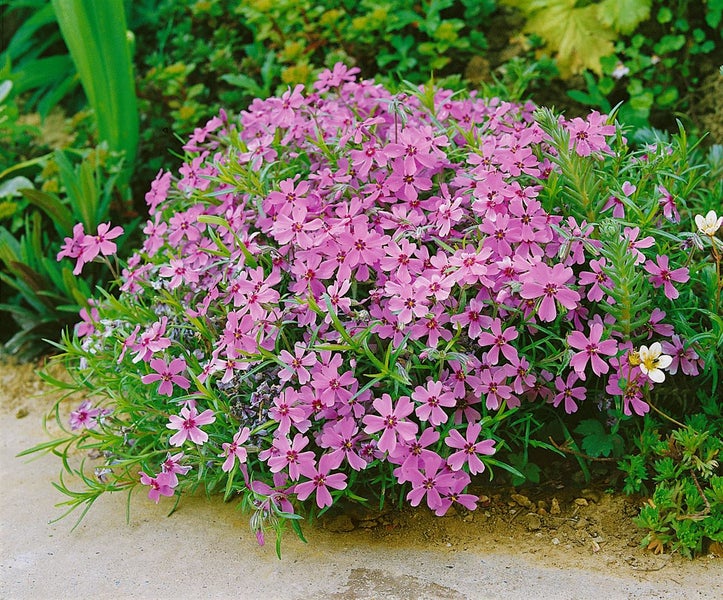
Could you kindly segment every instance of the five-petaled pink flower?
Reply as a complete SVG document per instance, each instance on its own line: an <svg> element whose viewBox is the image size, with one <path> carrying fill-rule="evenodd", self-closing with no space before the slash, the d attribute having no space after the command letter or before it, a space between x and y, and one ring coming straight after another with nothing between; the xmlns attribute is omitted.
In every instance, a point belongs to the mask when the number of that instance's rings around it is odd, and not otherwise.
<svg viewBox="0 0 723 600"><path fill-rule="evenodd" d="M187 440L199 445L203 445L208 439L208 434L201 430L199 426L213 423L216 419L212 410L208 409L199 414L194 406L184 406L180 412L180 416L172 415L168 418L170 422L165 426L169 429L178 430L168 441L173 446L181 446Z"/></svg>
<svg viewBox="0 0 723 600"><path fill-rule="evenodd" d="M586 391L585 387L573 385L578 381L578 374L574 371L570 371L565 381L559 375L555 381L555 386L558 391L552 401L553 405L556 407L562 402L564 402L564 409L569 414L576 412L578 408L576 401L583 401L586 397Z"/></svg>
<svg viewBox="0 0 723 600"><path fill-rule="evenodd" d="M445 439L445 444L451 448L456 448L458 451L449 456L447 461L451 469L458 472L466 462L469 467L469 471L472 475L484 472L485 466L477 454L491 455L495 453L494 440L489 439L478 441L477 440L481 431L481 423L472 423L468 425L464 438L456 429L450 430L449 434Z"/></svg>
<svg viewBox="0 0 723 600"><path fill-rule="evenodd" d="M520 293L521 298L531 299L542 298L538 311L539 318L544 321L552 321L557 317L556 302L558 302L564 307L571 310L577 307L580 297L579 293L565 286L573 277L573 272L571 268L557 262L552 268L544 263L538 263L525 274L521 276L522 286Z"/></svg>
<svg viewBox="0 0 723 600"><path fill-rule="evenodd" d="M413 439L417 431L417 424L404 419L414 411L414 405L408 396L401 396L394 408L391 396L386 393L374 400L373 407L381 416L370 414L363 417L363 422L366 426L364 431L369 434L384 430L377 444L378 450L391 452L395 449L399 438L406 441Z"/></svg>
<svg viewBox="0 0 723 600"><path fill-rule="evenodd" d="M295 485L294 490L298 499L302 501L307 499L316 490L316 503L319 508L333 505L333 500L328 489L330 487L337 490L345 489L347 485L346 481L347 475L343 473L337 473L329 474L332 468L333 460L327 453L320 458L318 464L318 468L311 466L305 466L302 473L311 480Z"/></svg>
<svg viewBox="0 0 723 600"><path fill-rule="evenodd" d="M248 440L250 435L250 430L247 426L239 429L233 437L232 443L222 443L223 455L226 459L221 467L223 472L229 472L233 469L236 459L238 459L239 466L246 462L247 456L247 449L241 445Z"/></svg>
<svg viewBox="0 0 723 600"><path fill-rule="evenodd" d="M688 270L686 267L670 270L669 265L669 260L667 255L656 255L656 264L651 260L647 261L644 266L645 270L652 275L648 278L655 288L663 286L666 297L672 300L678 298L679 294L678 290L673 286L673 282L684 283L689 280Z"/></svg>
<svg viewBox="0 0 723 600"><path fill-rule="evenodd" d="M86 234L81 243L82 251L80 258L83 263L91 262L99 253L105 256L111 256L117 251L117 247L115 243L111 241L123 234L123 230L121 226L116 226L111 229L111 222L99 224L96 234Z"/></svg>
<svg viewBox="0 0 723 600"><path fill-rule="evenodd" d="M174 487L172 484L173 479L171 474L166 472L161 472L153 478L142 471L139 473L141 477L140 480L141 484L150 486L148 498L158 503L161 495L169 497L174 495Z"/></svg>
<svg viewBox="0 0 723 600"><path fill-rule="evenodd" d="M158 393L172 396L174 383L185 390L190 387L190 381L185 377L178 374L186 370L186 363L184 358L175 358L169 364L162 359L152 359L149 366L157 372L142 376L141 381L145 384L160 381L158 389Z"/></svg>
<svg viewBox="0 0 723 600"><path fill-rule="evenodd" d="M590 327L590 334L588 338L581 331L574 331L568 336L567 341L570 346L580 351L572 356L570 363L582 381L586 379L584 371L589 361L594 373L599 376L609 371L609 365L601 358L601 354L609 356L615 355L617 351L617 341L610 339L600 342L603 331L603 323L595 322Z"/></svg>

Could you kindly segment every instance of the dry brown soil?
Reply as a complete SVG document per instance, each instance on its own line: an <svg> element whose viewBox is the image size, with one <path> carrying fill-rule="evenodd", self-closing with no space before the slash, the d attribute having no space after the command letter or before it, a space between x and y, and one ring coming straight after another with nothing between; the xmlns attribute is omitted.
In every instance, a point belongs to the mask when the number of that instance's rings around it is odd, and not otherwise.
<svg viewBox="0 0 723 600"><path fill-rule="evenodd" d="M126 522L126 495L102 497L73 532L74 516L52 523L63 511L55 505L64 498L50 485L60 469L59 459L45 455L32 461L15 456L22 450L50 438L42 426L42 416L53 404L53 395L34 372L36 365L0 365L0 412L5 426L0 437L2 488L0 543L0 598L56 599L65 598L326 598L341 600L376 598L404 599L549 598L719 598L723 583L722 560L712 553L692 561L668 554L655 555L639 547L642 534L630 521L638 509L631 499L599 489L583 489L562 483L523 492L494 487L479 491L487 497L476 512L459 511L439 519L426 510L372 511L351 507L303 527L309 544L300 543L290 530L283 541L283 561L276 559L272 543L260 549L249 531L246 518L231 505L203 497L183 498L176 513L166 519L170 504L155 505L138 492L131 500L130 522Z"/></svg>

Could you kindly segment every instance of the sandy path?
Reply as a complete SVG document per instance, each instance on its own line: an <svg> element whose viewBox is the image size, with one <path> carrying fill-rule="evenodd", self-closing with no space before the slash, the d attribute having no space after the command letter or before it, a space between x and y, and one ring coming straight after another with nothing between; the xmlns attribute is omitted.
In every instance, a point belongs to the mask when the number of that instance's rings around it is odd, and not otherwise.
<svg viewBox="0 0 723 600"><path fill-rule="evenodd" d="M272 546L258 548L244 516L218 501L201 498L184 499L174 516L165 518L169 505L156 506L137 494L133 498L130 525L125 523L126 495L102 498L72 533L73 517L50 524L62 511L54 506L62 497L50 484L61 466L55 457L45 455L32 461L16 458L17 452L48 438L40 424L42 409L49 401L34 397L41 387L28 367L14 370L0 364L0 413L5 424L0 441L0 473L2 477L0 587L1 599L129 598L186 600L195 598L334 599L526 599L718 598L723 581L720 559L704 557L692 563L672 557L655 557L643 570L602 555L576 549L551 555L528 548L512 554L509 540L502 551L496 551L489 539L474 536L461 539L453 518L435 521L434 536L425 535L423 517L418 528L379 537L370 530L358 529L345 533L333 533L320 527L306 526L307 546L290 534L285 539L283 561L276 559ZM17 419L22 407L29 413Z"/></svg>

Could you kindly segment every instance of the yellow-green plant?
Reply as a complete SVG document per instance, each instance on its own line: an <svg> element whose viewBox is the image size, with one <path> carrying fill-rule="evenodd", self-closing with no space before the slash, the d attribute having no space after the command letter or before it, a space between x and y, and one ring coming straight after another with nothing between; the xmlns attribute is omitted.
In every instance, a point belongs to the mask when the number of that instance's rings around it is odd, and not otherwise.
<svg viewBox="0 0 723 600"><path fill-rule="evenodd" d="M613 42L622 34L631 33L643 21L649 17L652 0L604 0L596 2L580 2L576 0L502 0L502 4L518 8L524 15L526 19L524 30L528 33L540 36L545 42L547 50L556 53L559 71L563 77L582 72L586 68L600 74L602 71L600 59L613 53L614 49Z"/></svg>

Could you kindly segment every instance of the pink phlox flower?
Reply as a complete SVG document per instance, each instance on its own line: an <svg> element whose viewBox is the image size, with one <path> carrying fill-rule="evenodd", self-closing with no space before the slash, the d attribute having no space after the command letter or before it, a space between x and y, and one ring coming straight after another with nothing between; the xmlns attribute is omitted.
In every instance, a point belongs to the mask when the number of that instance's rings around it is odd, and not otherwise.
<svg viewBox="0 0 723 600"><path fill-rule="evenodd" d="M233 437L232 442L222 444L223 454L226 458L221 468L225 472L230 472L233 468L237 459L240 467L247 459L247 449L242 445L250 438L250 430L247 426L239 429Z"/></svg>
<svg viewBox="0 0 723 600"><path fill-rule="evenodd" d="M517 359L518 354L516 348L508 343L518 337L518 333L515 327L511 326L502 331L501 326L502 324L500 318L493 318L488 327L490 331L482 331L479 335L477 342L481 347L493 346L487 353L487 360L491 366L499 363L499 353L501 352L508 361L513 361Z"/></svg>
<svg viewBox="0 0 723 600"><path fill-rule="evenodd" d="M267 214L276 214L279 207L285 204L294 205L305 197L310 188L310 181L301 180L296 186L296 182L299 177L298 174L295 178L285 179L279 183L279 190L271 191L262 204L263 211Z"/></svg>
<svg viewBox="0 0 723 600"><path fill-rule="evenodd" d="M570 366L574 369L581 380L585 380L585 369L589 361L594 373L599 376L608 372L609 368L608 364L604 361L600 355L604 355L611 356L616 354L617 350L617 341L610 339L604 341L600 341L604 329L602 323L597 322L590 325L590 334L588 338L581 331L574 331L568 336L567 341L570 347L581 351L574 354L570 361Z"/></svg>
<svg viewBox="0 0 723 600"><path fill-rule="evenodd" d="M347 487L347 475L343 473L330 473L333 463L328 454L322 456L319 460L317 468L310 464L305 466L302 474L311 480L294 485L294 492L299 500L304 501L315 491L316 493L316 503L319 508L333 505L333 500L328 488L337 490L341 490Z"/></svg>
<svg viewBox="0 0 723 600"><path fill-rule="evenodd" d="M159 502L161 496L165 496L170 497L174 495L173 477L170 473L162 472L152 478L144 472L140 471L140 484L151 486L147 497L157 503Z"/></svg>
<svg viewBox="0 0 723 600"><path fill-rule="evenodd" d="M608 289L612 289L614 284L605 271L606 265L606 259L603 257L599 259L593 259L589 261L590 271L581 271L578 276L578 283L582 286L592 285L587 292L587 299L593 302L598 302L604 297L605 293L601 286ZM610 298L606 300L609 303L614 302L614 299Z"/></svg>
<svg viewBox="0 0 723 600"><path fill-rule="evenodd" d="M354 82L357 74L361 71L358 67L347 67L343 62L336 62L332 69L326 69L321 72L314 84L314 88L319 92L324 92L331 88L338 87L347 82Z"/></svg>
<svg viewBox="0 0 723 600"><path fill-rule="evenodd" d="M420 191L426 191L432 189L432 180L412 162L395 159L392 164L392 172L386 181L390 191L394 193L397 199L413 204L418 203Z"/></svg>
<svg viewBox="0 0 723 600"><path fill-rule="evenodd" d="M643 325L643 329L647 332L647 340L651 339L656 334L663 337L671 337L674 333L674 329L673 325L661 322L667 317L665 312L658 308L654 308L651 313L647 322Z"/></svg>
<svg viewBox="0 0 723 600"><path fill-rule="evenodd" d="M481 423L470 423L466 429L464 438L457 429L450 430L448 436L444 439L445 444L451 448L459 450L448 457L447 462L453 471L460 471L466 462L471 474L476 474L481 473L485 470L485 466L478 456L480 454L487 455L491 455L495 453L495 441L490 439L478 441L479 435L481 431Z"/></svg>
<svg viewBox="0 0 723 600"><path fill-rule="evenodd" d="M82 244L86 234L82 223L76 223L73 228L73 233L72 237L64 237L64 243L56 257L57 261L59 261L64 257L78 259L84 250Z"/></svg>
<svg viewBox="0 0 723 600"><path fill-rule="evenodd" d="M522 285L520 292L521 297L527 299L542 298L538 310L538 315L542 321L552 321L557 317L556 302L558 302L564 307L570 310L576 308L581 296L566 285L574 275L571 268L557 262L552 268L544 263L538 263L520 278Z"/></svg>
<svg viewBox="0 0 723 600"><path fill-rule="evenodd" d="M511 256L513 252L512 245L520 242L523 238L521 223L524 222L520 219L513 219L507 214L495 214L484 220L482 224L478 226L480 232L486 234L485 238L483 243L485 247L491 248L496 255L500 257Z"/></svg>
<svg viewBox="0 0 723 600"><path fill-rule="evenodd" d="M662 208L664 217L669 221L673 223L680 223L680 215L678 211L674 197L663 185L658 185L657 190L662 196L659 200L659 204Z"/></svg>
<svg viewBox="0 0 723 600"><path fill-rule="evenodd" d="M650 275L649 280L657 289L663 285L665 296L671 300L675 300L679 295L678 290L673 286L673 282L684 283L689 280L689 273L687 267L670 270L669 265L669 259L667 255L656 255L656 264L651 260L646 261L644 268Z"/></svg>
<svg viewBox="0 0 723 600"><path fill-rule="evenodd" d="M180 412L180 416L172 414L169 418L169 423L165 426L169 429L178 430L169 440L170 445L180 447L187 439L198 445L203 445L208 439L208 434L201 430L199 426L213 423L216 419L212 410L208 409L199 414L195 406L184 406Z"/></svg>
<svg viewBox="0 0 723 600"><path fill-rule="evenodd" d="M469 475L463 471L458 471L453 473L454 478L453 482L449 487L446 493L442 495L441 502L435 512L436 517L445 515L451 505L458 504L471 511L477 508L476 501L480 498L474 494L462 493L469 484L471 480Z"/></svg>
<svg viewBox="0 0 723 600"><path fill-rule="evenodd" d="M424 317L413 323L409 331L410 335L410 339L422 339L426 337L426 346L429 348L436 348L440 338L446 341L450 341L453 336L452 332L443 326L451 320L449 316L442 305L438 304L426 313Z"/></svg>
<svg viewBox="0 0 723 600"><path fill-rule="evenodd" d="M443 505L441 496L447 494L454 485L455 477L443 459L437 453L425 457L422 468L416 469L410 469L409 478L412 488L406 497L412 506L418 506L425 497L427 505L431 510L437 510Z"/></svg>
<svg viewBox="0 0 723 600"><path fill-rule="evenodd" d="M144 361L148 361L153 354L161 351L167 348L171 345L171 340L165 336L168 318L164 315L159 321L155 322L145 331L140 336L137 344L132 347L136 353L132 360L133 363Z"/></svg>
<svg viewBox="0 0 723 600"><path fill-rule="evenodd" d="M451 316L451 321L458 324L467 326L467 335L472 339L476 339L479 337L483 327L488 328L492 321L492 318L484 315L485 306L481 300L477 298L471 298L468 302L463 313Z"/></svg>
<svg viewBox="0 0 723 600"><path fill-rule="evenodd" d="M116 253L117 247L115 243L109 240L117 238L123 234L123 228L117 225L111 229L111 222L107 223L101 223L98 227L96 234L90 235L85 235L81 244L82 248L82 253L81 258L87 263L100 254L104 256L110 256Z"/></svg>
<svg viewBox="0 0 723 600"><path fill-rule="evenodd" d="M506 369L498 367L493 367L481 372L479 376L479 384L475 389L475 391L486 396L486 407L491 410L495 410L499 409L503 402L507 400L507 406L512 408L520 405L520 400L513 395L511 386L506 385L507 376Z"/></svg>
<svg viewBox="0 0 723 600"><path fill-rule="evenodd" d="M126 338L123 342L121 347L121 351L118 357L117 362L119 364L121 363L128 349L133 348L136 343L136 339L137 335L140 330L140 325L136 325L134 329Z"/></svg>
<svg viewBox="0 0 723 600"><path fill-rule="evenodd" d="M190 381L185 377L178 374L186 370L186 361L182 358L175 358L169 363L162 359L152 359L149 366L157 373L151 373L140 378L145 385L159 380L158 393L170 396L173 394L173 383L186 390L190 387Z"/></svg>
<svg viewBox="0 0 723 600"><path fill-rule="evenodd" d="M172 175L170 171L165 172L161 169L157 174L153 182L151 182L151 190L145 194L145 201L149 208L149 214L155 214L158 206L165 201L171 185L171 179Z"/></svg>
<svg viewBox="0 0 723 600"><path fill-rule="evenodd" d="M406 417L414 411L414 405L408 396L401 396L398 400L396 406L393 406L391 396L386 393L374 400L372 404L378 415L368 414L361 419L366 426L364 430L368 435L382 430L382 434L377 444L379 450L389 452L393 451L397 444L399 439L408 441L414 437L418 428L416 423L406 420Z"/></svg>
<svg viewBox="0 0 723 600"><path fill-rule="evenodd" d="M323 402L328 406L332 406L337 401L344 403L353 395L352 388L357 382L352 370L347 370L340 374L339 369L342 364L342 358L340 354L335 354L328 364L320 364L315 367L312 373L311 385L320 395Z"/></svg>
<svg viewBox="0 0 723 600"><path fill-rule="evenodd" d="M368 463L358 453L359 441L361 437L358 433L359 431L356 421L353 418L345 417L334 423L327 422L320 439L320 447L332 449L329 455L329 464L332 469L338 468L345 458L351 468L357 471L364 469Z"/></svg>
<svg viewBox="0 0 723 600"><path fill-rule="evenodd" d="M82 429L80 428L94 429L98 424L98 417L102 414L102 409L93 406L90 400L84 400L77 408L70 413L69 423L72 430Z"/></svg>
<svg viewBox="0 0 723 600"><path fill-rule="evenodd" d="M291 272L294 277L295 281L289 285L289 290L297 294L304 294L310 291L316 297L321 297L325 290L324 280L332 276L335 268L334 264L327 261L322 264L322 255L315 253L303 259L297 258L294 262L291 268Z"/></svg>
<svg viewBox="0 0 723 600"><path fill-rule="evenodd" d="M206 162L208 152L205 152L198 156L192 159L190 163L186 161L179 169L179 173L184 176L178 181L177 185L178 189L185 192L190 195L195 190L205 191L210 185L210 178L214 173L214 167L211 165L203 166Z"/></svg>
<svg viewBox="0 0 723 600"><path fill-rule="evenodd" d="M429 449L430 446L436 445L440 438L440 433L433 427L428 427L422 431L421 435L408 441L401 441L387 458L391 463L401 465L392 472L400 484L410 481L409 475L411 470L417 470L423 466L423 461L428 457L437 453Z"/></svg>
<svg viewBox="0 0 723 600"><path fill-rule="evenodd" d="M592 111L584 121L581 117L577 117L568 122L563 122L563 124L570 134L570 140L569 145L570 149L574 149L577 154L584 157L597 152L612 153L604 136L614 135L616 130L615 125L606 125L607 115L602 115L597 111Z"/></svg>
<svg viewBox="0 0 723 600"><path fill-rule="evenodd" d="M185 475L193 468L189 465L181 465L180 462L184 457L184 452L173 454L167 453L167 457L161 464L161 472L170 475L169 485L174 488L178 485L178 474Z"/></svg>
<svg viewBox="0 0 723 600"><path fill-rule="evenodd" d="M411 396L412 399L421 404L415 410L417 417L422 421L428 421L434 427L447 422L448 415L444 408L456 407L456 400L453 393L444 389L444 384L440 381L428 381L425 387L421 386L417 386Z"/></svg>
<svg viewBox="0 0 723 600"><path fill-rule="evenodd" d="M631 253L633 253L636 258L634 264L637 265L641 263L645 260L645 255L639 250L642 248L648 248L652 246L655 241L653 237L649 236L639 240L637 239L640 232L638 227L631 228L626 226L623 231L623 235L628 241L628 248Z"/></svg>
<svg viewBox="0 0 723 600"><path fill-rule="evenodd" d="M412 279L410 272L410 267L413 272L418 272L421 266L421 261L417 258L413 257L417 247L406 239L402 239L400 243L391 240L386 248L386 255L380 261L380 268L387 273L391 273L400 283L410 283Z"/></svg>
<svg viewBox="0 0 723 600"><path fill-rule="evenodd" d="M564 401L564 408L567 414L571 414L577 411L578 407L576 401L584 401L586 397L586 391L585 387L577 386L573 385L578 381L578 374L574 371L570 371L565 381L559 375L555 380L555 386L558 392L554 397L552 401L553 406L557 407L560 403Z"/></svg>
<svg viewBox="0 0 723 600"><path fill-rule="evenodd" d="M352 165L361 179L366 179L370 171L375 165L379 167L386 167L388 158L387 155L379 146L376 140L373 139L364 143L361 150L350 150L350 156L352 160Z"/></svg>
<svg viewBox="0 0 723 600"><path fill-rule="evenodd" d="M426 167L431 168L437 167L438 159L432 150L432 140L428 139L419 128L409 127L405 127L397 136L397 142L390 143L385 146L384 150L387 156L400 159L395 162L394 171L403 167L405 174L408 172L414 174L418 169Z"/></svg>
<svg viewBox="0 0 723 600"><path fill-rule="evenodd" d="M416 278L414 285L426 298L433 297L435 301L441 302L449 298L450 293L455 284L455 277L446 276L436 273L432 273L427 276L420 276Z"/></svg>
<svg viewBox="0 0 723 600"><path fill-rule="evenodd" d="M300 248L304 249L311 248L315 243L315 238L312 233L322 227L322 222L319 218L307 219L308 212L306 206L300 202L292 206L286 205L280 209L270 229L270 233L280 245L285 245L293 242Z"/></svg>
<svg viewBox="0 0 723 600"><path fill-rule="evenodd" d="M168 284L168 288L172 290L183 284L198 283L199 279L199 274L189 266L184 259L171 258L168 265L162 266L159 270L159 274L163 277L167 277L172 278Z"/></svg>
<svg viewBox="0 0 723 600"><path fill-rule="evenodd" d="M81 318L81 322L75 325L75 333L79 338L94 333L96 330L96 326L100 320L100 315L93 299L89 299L88 303L88 307L81 308L79 315ZM87 311L89 307L91 311Z"/></svg>
<svg viewBox="0 0 723 600"><path fill-rule="evenodd" d="M384 289L389 298L387 305L390 311L396 314L397 321L402 324L406 324L410 322L415 318L423 317L427 313L428 307L428 301L424 292L417 286L407 283L398 283L394 281L387 281L384 287Z"/></svg>
<svg viewBox="0 0 723 600"><path fill-rule="evenodd" d="M286 468L292 481L297 481L301 475L303 467L304 469L312 468L315 461L314 451L302 451L309 443L309 438L300 433L296 433L292 442L285 436L275 436L273 444L276 454L268 458L267 463L272 473L277 473Z"/></svg>
<svg viewBox="0 0 723 600"><path fill-rule="evenodd" d="M520 395L534 387L536 380L535 375L530 372L530 363L524 356L517 356L517 358L510 361L507 371L507 376L515 378L512 383L512 387L515 394Z"/></svg>
<svg viewBox="0 0 723 600"><path fill-rule="evenodd" d="M317 362L317 358L315 352L307 352L307 346L297 341L294 346L294 356L286 350L282 350L279 354L279 359L287 366L279 372L279 379L283 382L289 381L295 374L300 384L304 384L310 381L311 375L306 367L313 367Z"/></svg>
<svg viewBox="0 0 723 600"><path fill-rule="evenodd" d="M351 307L352 299L345 296L351 286L351 280L345 280L343 281L336 281L331 285L326 288L330 308L333 315L338 315L340 310L344 314L349 314ZM333 321L329 313L324 318L324 323L330 323Z"/></svg>
<svg viewBox="0 0 723 600"><path fill-rule="evenodd" d="M146 237L143 243L143 250L147 253L149 257L153 257L163 245L165 241L164 237L168 228L168 224L160 219L163 218L161 213L155 213L153 221L148 220L143 230Z"/></svg>
<svg viewBox="0 0 723 600"><path fill-rule="evenodd" d="M272 404L269 409L269 416L279 423L278 432L281 435L288 435L292 426L298 431L303 433L309 428L311 424L307 417L308 415L307 406L300 402L301 398L299 392L291 388L287 387L278 395L273 400Z"/></svg>
<svg viewBox="0 0 723 600"><path fill-rule="evenodd" d="M452 267L456 267L456 271L455 275L458 283L462 285L467 284L474 284L480 282L486 285L491 283L486 276L488 272L487 260L492 255L492 249L488 248L484 248L477 250L467 246L467 248L458 250L449 258L449 263Z"/></svg>
<svg viewBox="0 0 723 600"><path fill-rule="evenodd" d="M695 376L699 375L698 365L703 366L703 362L691 345L687 347L678 335L673 335L671 341L663 341L661 344L663 353L671 356L672 360L668 370L671 375L675 375L679 368L684 375Z"/></svg>
<svg viewBox="0 0 723 600"><path fill-rule="evenodd" d="M625 216L625 204L620 198L611 195L605 204L602 208L602 212L606 211L612 208L612 217L617 218L623 219Z"/></svg>

